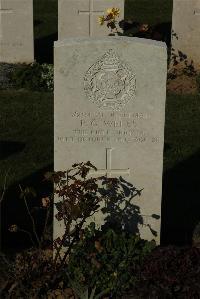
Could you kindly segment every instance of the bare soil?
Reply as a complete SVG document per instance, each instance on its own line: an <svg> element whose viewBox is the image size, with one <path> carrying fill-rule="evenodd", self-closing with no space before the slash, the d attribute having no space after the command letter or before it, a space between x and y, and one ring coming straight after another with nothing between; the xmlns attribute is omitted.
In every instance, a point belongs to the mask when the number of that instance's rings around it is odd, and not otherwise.
<svg viewBox="0 0 200 299"><path fill-rule="evenodd" d="M184 74L183 74L173 79L168 80L167 85L167 91L171 93L180 94L196 94L198 93L198 89L196 81L196 77L190 77Z"/></svg>

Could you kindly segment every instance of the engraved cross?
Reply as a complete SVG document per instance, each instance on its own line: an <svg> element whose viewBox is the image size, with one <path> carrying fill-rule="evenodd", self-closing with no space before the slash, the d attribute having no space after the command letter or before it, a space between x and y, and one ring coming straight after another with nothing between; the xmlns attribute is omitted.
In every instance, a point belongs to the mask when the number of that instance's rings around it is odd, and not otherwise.
<svg viewBox="0 0 200 299"><path fill-rule="evenodd" d="M95 11L94 8L94 3L93 1L95 0L89 0L89 10L84 11L82 10L78 10L78 14L81 15L88 15L89 19L89 36L92 36L93 34L93 15L97 15L102 14L105 12L103 11Z"/></svg>
<svg viewBox="0 0 200 299"><path fill-rule="evenodd" d="M3 36L2 24L1 19L3 14L9 14L13 13L13 10L12 9L8 9L2 8L2 4L0 1L0 38L4 37Z"/></svg>
<svg viewBox="0 0 200 299"><path fill-rule="evenodd" d="M104 175L108 177L112 177L112 175L130 175L130 169L112 169L112 165L111 167L112 161L112 151L115 149L113 148L106 148L106 168L104 169L100 169L94 172L89 173L92 175L94 174L99 175Z"/></svg>

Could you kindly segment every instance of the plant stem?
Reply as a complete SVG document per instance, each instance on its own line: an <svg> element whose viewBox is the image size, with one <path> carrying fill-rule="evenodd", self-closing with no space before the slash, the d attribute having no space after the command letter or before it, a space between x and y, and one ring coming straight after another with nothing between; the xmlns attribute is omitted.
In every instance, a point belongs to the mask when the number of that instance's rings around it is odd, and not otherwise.
<svg viewBox="0 0 200 299"><path fill-rule="evenodd" d="M23 195L24 202L29 216L30 218L31 219L33 232L35 236L38 243L39 249L41 246L41 242L39 238L37 233L34 219L31 213L27 203L25 195ZM21 185L19 185L21 192L23 192L22 187L21 189Z"/></svg>
<svg viewBox="0 0 200 299"><path fill-rule="evenodd" d="M35 242L34 242L30 232L27 231L22 229L18 229L19 233L20 231L27 234L28 234L29 237L33 245L36 246Z"/></svg>
<svg viewBox="0 0 200 299"><path fill-rule="evenodd" d="M47 207L47 214L46 212L45 222L42 235L42 240L44 240L44 236L46 232L48 222L50 213L50 207L51 206Z"/></svg>
<svg viewBox="0 0 200 299"><path fill-rule="evenodd" d="M71 250L73 245L74 245L76 238L76 236L75 235L73 239L72 240L72 241L69 246L66 252L65 253L61 263L61 267L62 269L64 265L68 255L69 255L69 254ZM84 223L86 219L85 217L80 223L78 229L76 229L76 231L80 231L81 230Z"/></svg>

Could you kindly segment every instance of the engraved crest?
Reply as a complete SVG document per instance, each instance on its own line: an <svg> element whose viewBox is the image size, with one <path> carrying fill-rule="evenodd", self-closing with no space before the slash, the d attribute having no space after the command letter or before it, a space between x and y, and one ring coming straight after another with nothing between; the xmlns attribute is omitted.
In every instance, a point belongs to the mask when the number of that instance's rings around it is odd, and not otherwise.
<svg viewBox="0 0 200 299"><path fill-rule="evenodd" d="M89 68L84 77L84 89L87 97L93 102L100 108L104 110L112 110L119 111L127 103L134 100L135 96L136 84L136 77L132 70L128 67L126 63L122 62L119 56L115 52L115 51L111 49L103 55L102 58Z"/></svg>

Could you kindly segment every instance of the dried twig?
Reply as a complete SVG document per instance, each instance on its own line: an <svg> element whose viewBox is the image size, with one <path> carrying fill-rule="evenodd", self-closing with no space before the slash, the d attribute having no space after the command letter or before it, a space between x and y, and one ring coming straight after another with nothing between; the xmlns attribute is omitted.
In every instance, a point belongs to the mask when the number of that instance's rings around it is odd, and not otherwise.
<svg viewBox="0 0 200 299"><path fill-rule="evenodd" d="M10 169L6 172L3 186L3 188L0 198L0 204L1 204L4 198L6 189L7 181L7 179Z"/></svg>

